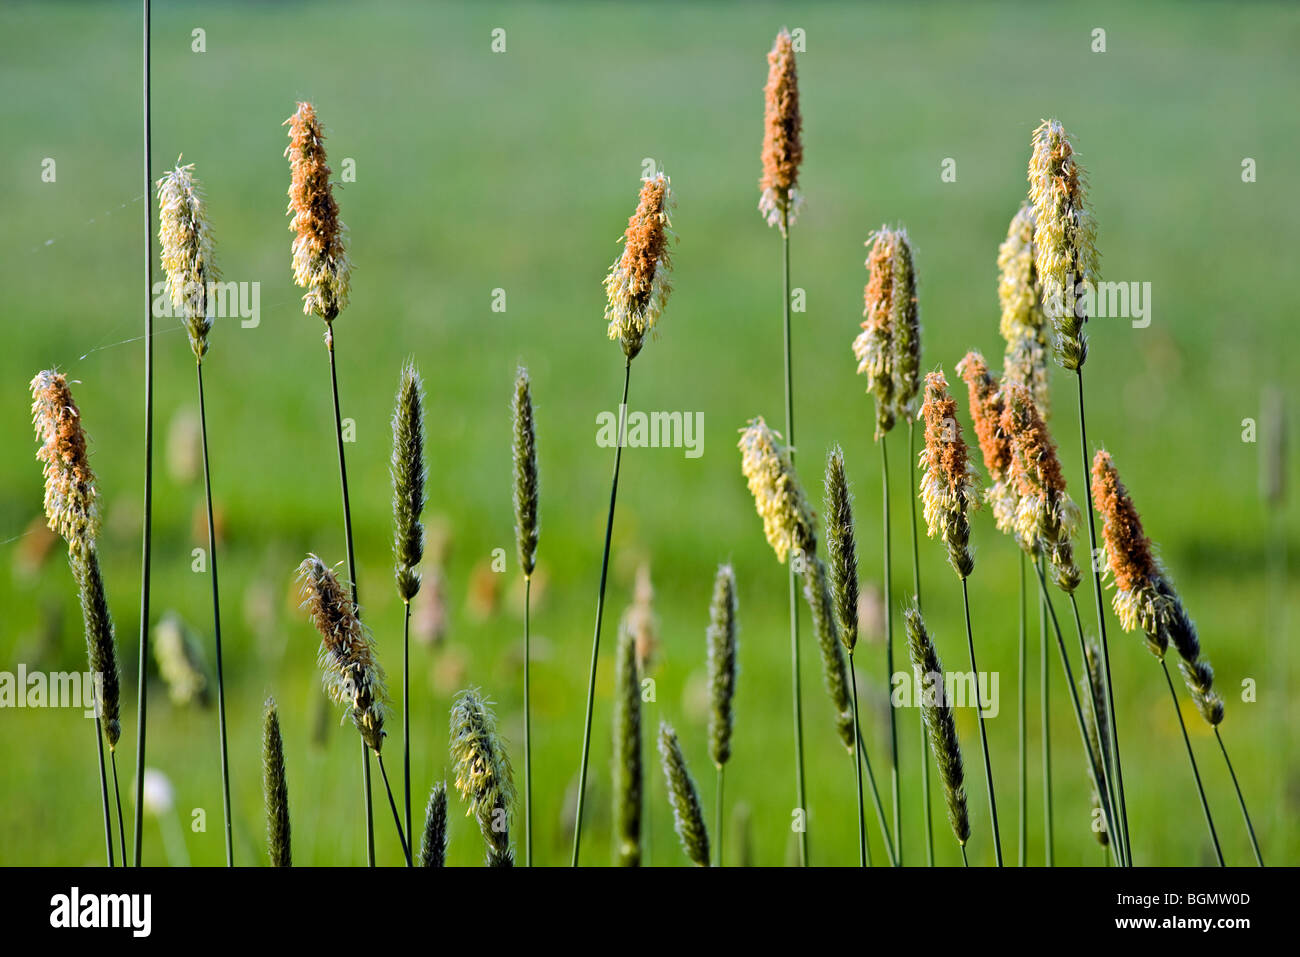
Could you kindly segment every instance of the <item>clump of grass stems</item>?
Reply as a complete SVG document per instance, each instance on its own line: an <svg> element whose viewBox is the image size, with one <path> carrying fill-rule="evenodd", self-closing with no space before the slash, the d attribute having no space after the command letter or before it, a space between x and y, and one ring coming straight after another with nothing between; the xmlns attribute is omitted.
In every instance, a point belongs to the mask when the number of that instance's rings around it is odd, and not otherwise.
<svg viewBox="0 0 1300 957"><path fill-rule="evenodd" d="M172 304L180 314L195 358L208 537L208 559L212 596L225 849L227 866L233 866L233 843L221 625L215 528L211 484L211 470L208 450L203 373L203 362L208 350L208 337L213 324L213 310L208 293L221 278L215 263L211 228L208 223L200 186L193 174L194 164L182 166L178 160L177 165L158 181L159 237L162 263Z"/></svg>
<svg viewBox="0 0 1300 957"><path fill-rule="evenodd" d="M276 703L273 698L268 698L265 704L263 730L264 795L267 818L267 837L270 862L273 867L292 867L290 821L288 803L288 792L285 771L283 744Z"/></svg>
<svg viewBox="0 0 1300 957"><path fill-rule="evenodd" d="M455 773L454 783L462 799L469 804L467 813L474 816L487 846L486 865L492 867L514 867L514 852L509 835L509 823L515 797L512 768L503 743L496 730L496 720L488 702L477 689L466 689L457 696L451 711L450 751Z"/></svg>
<svg viewBox="0 0 1300 957"><path fill-rule="evenodd" d="M1085 197L1086 177L1075 155L1070 138L1058 119L1044 120L1033 134L1032 151L1028 169L1029 199L1034 215L1033 247L1035 264L1046 312L1054 327L1054 351L1060 366L1075 373L1078 399L1080 444L1086 500L1092 499L1082 369L1087 357L1085 300L1077 298L1078 285L1095 285L1099 277L1099 259L1096 247L1096 225ZM1111 788L1125 851L1130 847L1128 822L1103 603L1101 573L1098 563L1093 561L1094 596L1102 654L1106 718L1111 738ZM1099 554L1092 509L1087 510L1090 556Z"/></svg>
<svg viewBox="0 0 1300 957"><path fill-rule="evenodd" d="M513 403L513 499L517 553L525 585L524 612L524 788L525 856L526 866L532 867L531 762L531 712L530 689L531 656L530 639L531 581L535 566L539 537L538 514L538 480L536 436L529 375L525 368L519 367L516 375Z"/></svg>
<svg viewBox="0 0 1300 957"><path fill-rule="evenodd" d="M36 458L43 463L45 512L49 528L64 538L82 609L90 673L94 676L96 735L108 867L114 866L112 826L103 744L107 738L112 766L122 864L126 866L126 847L114 750L120 737L120 690L116 643L97 553L96 540L100 528L99 489L89 462L87 439L78 408L65 375L52 369L39 372L31 382L33 427L40 444Z"/></svg>
<svg viewBox="0 0 1300 957"><path fill-rule="evenodd" d="M961 751L951 703L946 699L943 667L919 609L913 603L904 613L909 652L916 678L920 682L922 714L928 730L931 749L944 791L949 822L962 853L963 862L967 863L966 847L971 831L964 784L964 772Z"/></svg>
<svg viewBox="0 0 1300 957"><path fill-rule="evenodd" d="M780 228L782 255L782 322L785 435L792 448L795 440L790 264L790 230L803 200L797 184L803 158L802 127L796 59L792 36L783 27L768 54L768 76L765 88L764 130L759 209L769 225ZM787 570L795 760L796 798L799 809L807 808L804 759L798 613L796 591L796 570L792 563ZM808 837L805 829L798 836L799 865L808 865Z"/></svg>
<svg viewBox="0 0 1300 957"><path fill-rule="evenodd" d="M674 815L675 829L685 854L697 866L706 867L710 865L709 840L697 791L682 753L676 733L668 723L660 721L658 748L667 785L669 799Z"/></svg>
<svg viewBox="0 0 1300 957"><path fill-rule="evenodd" d="M579 863L599 647L622 451L625 439L626 413L632 360L641 352L648 333L658 324L671 291L671 209L674 203L669 177L661 171L643 180L636 208L623 235L623 250L604 281L607 298L605 317L609 338L618 340L626 358L615 459L604 543L589 675L582 755L578 779L572 867Z"/></svg>
<svg viewBox="0 0 1300 957"><path fill-rule="evenodd" d="M448 841L447 826L447 794L445 781L439 781L432 786L426 809L420 860L422 867L444 867Z"/></svg>
<svg viewBox="0 0 1300 957"><path fill-rule="evenodd" d="M613 771L615 835L617 859L620 866L637 867L642 864L642 817L643 777L641 739L641 691L637 661L636 638L625 616L620 624L615 670L615 678Z"/></svg>
<svg viewBox="0 0 1300 957"><path fill-rule="evenodd" d="M381 771L407 866L412 864L409 848L381 755L388 704L385 674L375 655L373 639L360 621L354 601L348 595L332 570L315 555L310 554L298 567L298 578L304 607L321 637L321 647L318 657L325 693L333 701L344 706L369 753L373 752ZM371 802L369 773L363 776L363 794L368 808ZM373 867L373 839L368 839L369 863ZM368 838L372 838L369 818L367 814ZM362 765L368 773L368 760Z"/></svg>
<svg viewBox="0 0 1300 957"><path fill-rule="evenodd" d="M731 739L734 719L733 708L737 671L737 600L735 574L730 564L719 565L715 578L710 607L710 623L706 631L708 671L710 694L709 753L717 771L715 826L717 866L723 866L724 803L724 771L731 754Z"/></svg>
<svg viewBox="0 0 1300 957"><path fill-rule="evenodd" d="M393 489L395 580L398 593L403 603L403 786L405 833L412 836L410 752L410 683L409 650L411 602L420 590L421 578L418 568L424 552L424 528L421 519L425 503L425 485L426 479L423 381L412 360L408 360L402 368L392 421L393 447L390 467Z"/></svg>
<svg viewBox="0 0 1300 957"><path fill-rule="evenodd" d="M949 393L946 379L940 370L926 376L925 399L921 414L925 422L925 447L921 455L922 475L920 491L928 534L941 539L946 546L949 562L961 582L968 648L977 697L976 704L993 833L995 855L998 866L1003 865L999 823L989 749L984 720L984 704L979 698L979 672L975 655L967 581L974 568L973 554L969 546L970 528L967 511L979 505L977 476L958 422L956 402Z"/></svg>
<svg viewBox="0 0 1300 957"><path fill-rule="evenodd" d="M911 404L919 388L920 332L912 248L906 229L882 227L868 238L869 255L865 264L869 274L864 293L864 319L861 332L851 345L858 362L858 373L867 377L867 391L875 397L876 425L874 435L881 452L886 654L887 683L892 687L893 665L892 623L893 617L890 494L886 436L899 418L912 421ZM897 719L892 699L889 713L895 860L902 863L900 778Z"/></svg>

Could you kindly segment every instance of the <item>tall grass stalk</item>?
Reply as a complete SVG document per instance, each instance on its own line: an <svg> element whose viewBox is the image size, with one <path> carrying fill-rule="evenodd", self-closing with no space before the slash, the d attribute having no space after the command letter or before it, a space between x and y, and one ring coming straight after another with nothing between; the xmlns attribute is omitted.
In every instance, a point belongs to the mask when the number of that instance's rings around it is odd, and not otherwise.
<svg viewBox="0 0 1300 957"><path fill-rule="evenodd" d="M1264 864L1252 822L1234 769L1224 743L1217 724L1214 728L1214 732L1233 782L1239 804L1250 839L1254 856L1258 865L1263 868Z"/></svg>
<svg viewBox="0 0 1300 957"><path fill-rule="evenodd" d="M963 576L962 583L963 603L968 644L972 672L975 677L978 721L987 785L996 860L999 867L1003 866L1003 858L1000 839L1000 833L995 794L987 736L984 719L984 705L979 696L979 671L976 663L972 632L967 579Z"/></svg>
<svg viewBox="0 0 1300 957"><path fill-rule="evenodd" d="M1044 810L1044 862L1047 867L1054 867L1054 839L1052 785L1050 699L1050 681L1048 629L1047 625L1048 611L1046 592L1039 596L1040 654L1040 693ZM1032 563L1040 578L1044 578L1043 559L1040 555L1033 558Z"/></svg>
<svg viewBox="0 0 1300 957"><path fill-rule="evenodd" d="M376 751L375 755L385 787L404 856L408 867L413 867L413 862L410 847L402 825L402 821L386 771L381 752Z"/></svg>
<svg viewBox="0 0 1300 957"><path fill-rule="evenodd" d="M883 540L886 672L886 687L893 688L894 661L892 635L893 614L891 552L890 498L888 460L885 434L880 434L878 442L881 453ZM889 725L891 766L891 793L893 812L893 848L896 865L902 865L900 776L898 754L898 736L896 711L891 698L889 712Z"/></svg>
<svg viewBox="0 0 1300 957"><path fill-rule="evenodd" d="M104 759L102 722L99 716L99 703L96 699L96 719L95 723L102 805L106 844L107 866L112 868L115 863L111 817L108 790L106 763Z"/></svg>
<svg viewBox="0 0 1300 957"><path fill-rule="evenodd" d="M1027 833L1028 816L1027 793L1027 654L1025 554L1022 550L1019 557L1018 588L1019 592L1017 645L1018 675L1017 703L1018 739L1018 866L1027 867Z"/></svg>
<svg viewBox="0 0 1300 957"><path fill-rule="evenodd" d="M915 432L916 416L908 415L908 451L909 473L909 493L914 599L918 610L922 609L919 563L919 546L915 491L916 487L915 470L916 459L915 448ZM927 866L934 866L934 846L931 807L931 792L928 753L929 749L928 734L923 715L919 715L922 777L922 805Z"/></svg>
<svg viewBox="0 0 1300 957"><path fill-rule="evenodd" d="M539 537L538 520L538 479L535 429L530 381L526 370L521 367L517 370L513 401L513 441L512 454L514 477L513 499L517 553L525 585L524 610L524 763L525 863L531 868L533 836L531 806L531 708L530 685L531 659L530 637L531 613L531 580L535 565Z"/></svg>
<svg viewBox="0 0 1300 957"><path fill-rule="evenodd" d="M1161 658L1160 663L1170 692L1172 704L1180 726L1199 799L1210 834L1219 866L1225 866L1225 862L1194 754L1174 685L1165 659Z"/></svg>
<svg viewBox="0 0 1300 957"><path fill-rule="evenodd" d="M710 691L709 752L717 771L715 822L716 866L723 866L724 793L726 765L731 757L731 739L734 722L733 704L737 670L737 599L734 572L729 564L721 565L716 574L710 606L710 624L706 631L708 671Z"/></svg>

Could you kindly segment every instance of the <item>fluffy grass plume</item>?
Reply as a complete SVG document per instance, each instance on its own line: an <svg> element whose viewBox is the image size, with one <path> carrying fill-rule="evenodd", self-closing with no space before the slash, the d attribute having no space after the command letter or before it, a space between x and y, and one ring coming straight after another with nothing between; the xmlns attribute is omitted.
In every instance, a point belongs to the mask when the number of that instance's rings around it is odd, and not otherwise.
<svg viewBox="0 0 1300 957"><path fill-rule="evenodd" d="M619 340L629 361L640 352L646 335L660 319L672 288L670 244L673 238L670 216L673 201L670 178L660 172L645 179L641 188L637 208L630 218L623 237L623 250L604 281L607 298L605 313L609 338Z"/></svg>
<svg viewBox="0 0 1300 957"><path fill-rule="evenodd" d="M793 551L802 565L805 597L810 608L822 658L824 682L836 712L837 728L843 743L850 749L856 745L846 663L835 625L835 610L826 568L818 556L814 517L801 488L787 449L780 444L779 437L759 416L743 430L739 445L742 452L742 466L768 541L782 563Z"/></svg>
<svg viewBox="0 0 1300 957"><path fill-rule="evenodd" d="M517 369L513 402L513 456L515 531L519 563L526 578L534 571L539 538L538 517L538 477L536 439L530 381L527 369L521 367Z"/></svg>
<svg viewBox="0 0 1300 957"><path fill-rule="evenodd" d="M157 181L159 212L159 236L162 263L166 275L167 289L174 307L180 311L194 355L200 362L208 349L208 335L213 323L208 295L209 284L220 281L220 273L215 264L212 233L207 221L200 185L193 175L194 164L181 166L178 159L177 166Z"/></svg>
<svg viewBox="0 0 1300 957"><path fill-rule="evenodd" d="M1094 706L1083 710L1085 726L1093 754L1102 762L1109 762L1109 728L1107 722L1107 713L1101 703L1105 701L1100 648L1093 641L1087 641L1085 648L1085 674L1078 679L1080 692L1094 702ZM1101 797L1095 782L1103 779L1100 767L1095 767L1090 777L1092 813L1094 824L1092 830L1098 842L1104 846L1109 845L1109 836L1104 823Z"/></svg>
<svg viewBox="0 0 1300 957"><path fill-rule="evenodd" d="M48 527L63 537L73 553L93 546L100 527L97 484L88 460L87 440L80 418L80 413L65 376L53 369L37 373L31 382L33 425L40 445L36 458L43 463L44 487L44 507Z"/></svg>
<svg viewBox="0 0 1300 957"><path fill-rule="evenodd" d="M427 475L425 456L423 381L413 362L409 360L403 366L392 419L393 447L390 467L393 486L394 540L395 573L398 592L404 602L408 602L418 593L421 581L418 566L423 557L424 543L424 529L421 518L425 503L425 483Z"/></svg>
<svg viewBox="0 0 1300 957"><path fill-rule="evenodd" d="M759 209L770 226L780 226L783 231L794 222L803 199L797 190L799 170L803 157L801 134L802 121L799 104L799 95L795 51L790 33L784 27L778 34L768 55L769 73L765 89L765 113Z"/></svg>
<svg viewBox="0 0 1300 957"><path fill-rule="evenodd" d="M469 804L467 813L475 817L488 848L486 864L495 867L514 866L514 855L509 836L509 821L515 797L512 768L502 740L497 733L495 716L488 703L477 689L467 689L457 696L452 707L450 725L450 751L455 773L454 783L463 801Z"/></svg>
<svg viewBox="0 0 1300 957"><path fill-rule="evenodd" d="M720 769L730 758L733 723L733 703L737 672L737 600L735 576L731 564L719 565L715 578L710 607L710 623L707 630L707 651L710 694L709 742L710 758Z"/></svg>
<svg viewBox="0 0 1300 957"><path fill-rule="evenodd" d="M668 794L674 817L674 827L686 855L697 866L709 867L709 840L697 792L684 758L675 732L667 722L660 721L658 748L667 785Z"/></svg>
<svg viewBox="0 0 1300 957"><path fill-rule="evenodd" d="M1027 387L1043 415L1048 415L1048 388L1047 351L1049 347L1046 316L1043 311L1039 279L1034 261L1034 215L1032 207L1023 204L1011 221L1006 238L1000 246L997 262L999 273L998 294L1001 307L1000 332L1006 344L1004 355L1004 376L1006 381Z"/></svg>
<svg viewBox="0 0 1300 957"><path fill-rule="evenodd" d="M1125 631L1141 630L1145 636L1148 649L1161 659L1171 642L1181 657L1179 667L1192 698L1204 719L1215 727L1224 719L1223 700L1213 688L1213 669L1201 656L1197 630L1145 534L1139 514L1109 453L1100 449L1095 455L1092 466L1094 505L1103 518L1104 551L1108 570L1116 589L1111 603Z"/></svg>
<svg viewBox="0 0 1300 957"><path fill-rule="evenodd" d="M333 701L346 707L363 740L376 754L380 753L385 735L384 724L387 702L384 672L375 656L373 640L360 621L351 598L332 570L312 553L298 567L298 575L304 607L321 637L321 647L318 662L322 670L324 691Z"/></svg>
<svg viewBox="0 0 1300 957"><path fill-rule="evenodd" d="M615 665L614 736L613 770L615 833L618 861L621 866L637 867L641 864L641 836L643 781L641 732L641 690L637 663L636 640L625 616L619 631Z"/></svg>
<svg viewBox="0 0 1300 957"><path fill-rule="evenodd" d="M928 535L941 539L946 545L949 563L963 580L973 571L974 559L969 545L970 529L968 511L979 504L977 478L957 417L956 403L949 393L947 381L941 372L935 371L926 376L925 399L921 414L925 424L925 446L920 454L921 476L919 496L923 503Z"/></svg>
<svg viewBox="0 0 1300 957"><path fill-rule="evenodd" d="M1019 497L1015 523L1016 533L1023 542L1035 543L1051 563L1054 582L1068 594L1072 594L1082 578L1073 556L1072 538L1080 519L1079 510L1067 494L1065 482L1050 433L1028 389L1022 386L1008 384L1004 390L1005 405L1002 417L1002 430L1011 440L1012 456L1010 476Z"/></svg>
<svg viewBox="0 0 1300 957"><path fill-rule="evenodd" d="M446 785L444 781L439 781L432 787L427 805L420 860L422 867L444 867L448 840L447 833L447 800Z"/></svg>
<svg viewBox="0 0 1300 957"><path fill-rule="evenodd" d="M290 228L295 234L292 246L294 282L304 290L304 313L317 315L329 325L348 304L351 264L346 253L344 239L346 231L340 219L330 180L331 170L327 164L323 132L312 103L300 102L296 111L285 123L290 126L290 142L285 151L291 170L288 212L291 216Z"/></svg>
<svg viewBox="0 0 1300 957"><path fill-rule="evenodd" d="M985 499L992 509L996 527L1004 533L1012 535L1022 547L1030 551L1029 545L1020 539L1014 527L1019 496L1011 479L1012 449L1009 437L1003 430L1001 422L1005 404L1000 385L993 377L982 354L972 350L957 364L956 371L967 384L969 407L985 468L989 475L990 485L985 491Z"/></svg>
<svg viewBox="0 0 1300 957"><path fill-rule="evenodd" d="M1054 327L1056 358L1068 370L1079 370L1086 360L1087 348L1083 326L1087 318L1078 307L1075 296L1076 283L1097 283L1099 260L1095 244L1096 228L1085 198L1086 178L1077 160L1070 139L1059 120L1043 120L1033 134L1032 153L1028 168L1029 196L1034 218L1033 249L1035 266L1042 289L1042 297Z"/></svg>
<svg viewBox="0 0 1300 957"><path fill-rule="evenodd" d="M943 668L932 640L927 631L920 611L914 604L904 611L909 650L914 669L921 683L921 705L932 751L944 788L948 819L958 843L964 847L970 836L970 824L965 791L962 757L951 704L945 697Z"/></svg>
<svg viewBox="0 0 1300 957"><path fill-rule="evenodd" d="M883 226L866 241L870 251L866 264L870 278L864 292L864 319L861 332L853 342L853 352L858 361L858 373L867 375L867 391L874 396L876 404L876 438L881 437L891 429L898 418L908 418L910 405L919 388L920 328L912 251L906 230L901 227L895 231Z"/></svg>
<svg viewBox="0 0 1300 957"><path fill-rule="evenodd" d="M265 704L263 735L264 794L267 819L267 832L268 848L271 865L277 867L287 867L292 865L287 784L285 774L283 745L276 704L273 698L268 698Z"/></svg>
<svg viewBox="0 0 1300 957"><path fill-rule="evenodd" d="M825 480L825 501L827 532L827 549L833 602L839 639L849 653L855 649L858 633L859 585L851 503L841 448L837 445L828 455Z"/></svg>

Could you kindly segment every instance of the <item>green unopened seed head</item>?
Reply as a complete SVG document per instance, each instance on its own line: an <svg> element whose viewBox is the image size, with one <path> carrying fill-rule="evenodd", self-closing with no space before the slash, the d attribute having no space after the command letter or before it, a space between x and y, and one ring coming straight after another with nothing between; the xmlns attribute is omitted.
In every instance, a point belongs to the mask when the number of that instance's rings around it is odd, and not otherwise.
<svg viewBox="0 0 1300 957"><path fill-rule="evenodd" d="M843 452L837 445L828 455L825 482L826 542L832 594L839 639L850 653L855 649L858 633L858 615L859 585L851 499L844 467Z"/></svg>
<svg viewBox="0 0 1300 957"><path fill-rule="evenodd" d="M173 306L180 312L194 355L201 361L208 348L208 336L213 323L213 311L209 296L212 283L220 282L220 273L215 264L212 233L207 220L201 189L193 174L194 164L183 166L179 164L157 182L161 257L167 281L167 287Z"/></svg>
<svg viewBox="0 0 1300 957"><path fill-rule="evenodd" d="M851 698L851 687L843 644L839 638L836 622L836 611L826 566L819 556L810 553L803 562L804 596L809 606L822 664L824 685L835 711L837 732L843 745L851 754L857 742Z"/></svg>
<svg viewBox="0 0 1300 957"><path fill-rule="evenodd" d="M271 865L275 867L291 867L291 841L287 783L285 773L283 744L276 706L274 698L268 698L265 704L263 731L264 794L267 819L268 848Z"/></svg>
<svg viewBox="0 0 1300 957"><path fill-rule="evenodd" d="M297 568L303 604L322 640L317 662L321 668L324 690L330 699L345 706L364 742L378 754L382 748L387 700L384 672L375 656L372 638L361 622L351 598L332 570L312 553Z"/></svg>
<svg viewBox="0 0 1300 957"><path fill-rule="evenodd" d="M730 563L719 566L715 579L710 607L710 623L706 632L708 669L711 707L709 725L710 757L719 769L728 761L731 751L731 737L733 726L733 700L735 691L737 670L737 601L735 575Z"/></svg>
<svg viewBox="0 0 1300 957"><path fill-rule="evenodd" d="M468 803L467 813L475 817L487 846L487 866L513 866L513 851L509 835L509 824L515 797L512 768L503 742L497 731L495 717L488 702L477 689L467 689L457 696L452 707L450 725L450 751L455 775L454 782L462 800Z"/></svg>
<svg viewBox="0 0 1300 957"><path fill-rule="evenodd" d="M535 428L530 381L527 370L521 366L516 374L513 404L513 448L515 532L519 562L525 578L530 577L534 569L539 538L538 517L538 475Z"/></svg>
<svg viewBox="0 0 1300 957"><path fill-rule="evenodd" d="M621 866L641 866L641 820L643 777L641 741L641 690L637 663L636 640L625 618L620 624L615 673L613 784L614 788L614 809L618 860Z"/></svg>
<svg viewBox="0 0 1300 957"><path fill-rule="evenodd" d="M84 549L70 549L69 558L78 586L80 603L82 609L90 670L95 680L100 715L110 750L114 750L120 736L120 685L114 627L107 601L96 548L92 545Z"/></svg>
<svg viewBox="0 0 1300 957"><path fill-rule="evenodd" d="M1083 708L1084 723L1093 755L1105 765L1109 767L1109 727L1106 717L1104 690L1100 648L1094 641L1088 640L1085 645L1086 673L1078 679L1080 694L1090 704ZM1101 797L1094 782L1091 786L1091 798L1095 821L1100 819ZM1109 838L1104 826L1099 828L1094 825L1093 832L1101 845L1108 844ZM1094 781L1104 781L1104 772L1101 765L1094 765L1092 770Z"/></svg>
<svg viewBox="0 0 1300 957"><path fill-rule="evenodd" d="M444 867L448 839L447 832L447 797L445 781L439 781L433 786L427 803L420 861L423 867Z"/></svg>
<svg viewBox="0 0 1300 957"><path fill-rule="evenodd" d="M668 797L674 813L674 827L685 853L696 866L709 867L709 840L697 792L684 758L675 732L669 724L661 721L658 740L658 748L667 785Z"/></svg>
<svg viewBox="0 0 1300 957"><path fill-rule="evenodd" d="M393 486L394 540L395 573L398 592L404 602L408 602L418 593L421 580L418 566L422 559L424 546L424 529L421 518L425 503L425 484L427 473L424 455L425 442L422 379L412 360L408 360L403 367L392 421L393 445L390 469Z"/></svg>
<svg viewBox="0 0 1300 957"><path fill-rule="evenodd" d="M964 846L970 837L970 822L964 786L964 772L961 752L951 703L946 698L943 668L932 640L927 631L919 608L914 603L904 611L909 653L917 677L921 684L921 699L922 715L928 732L931 749L943 784L948 819L958 843Z"/></svg>

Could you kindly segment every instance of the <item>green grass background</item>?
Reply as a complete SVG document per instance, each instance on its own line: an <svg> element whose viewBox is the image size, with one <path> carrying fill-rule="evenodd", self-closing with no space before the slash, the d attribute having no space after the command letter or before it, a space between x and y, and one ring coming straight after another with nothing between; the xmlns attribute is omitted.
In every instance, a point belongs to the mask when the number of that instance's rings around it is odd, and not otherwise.
<svg viewBox="0 0 1300 957"><path fill-rule="evenodd" d="M321 322L302 315L289 267L283 122L300 98L317 103L334 167L354 157L357 177L337 192L355 264L352 305L336 324L344 414L357 420L349 453L362 602L395 691L400 690L400 609L390 570L389 417L401 359L412 354L428 379L429 514L449 526L447 643L412 647L415 811L448 767L446 714L454 689L477 684L495 701L522 786L522 623L512 535L509 398L516 361L533 372L542 480L541 594L535 608L533 797L538 862L568 862L563 804L576 775L611 450L595 445L596 415L617 402L622 354L604 335L601 286L649 156L670 172L678 198L676 287L661 332L633 366L631 408L704 412L704 456L637 448L625 454L597 697L584 862L610 863L609 762L614 633L640 560L652 563L662 646L645 724L675 723L711 819L715 781L707 758L704 626L715 564L735 562L742 627L735 738L726 795L751 806L753 855L764 864L788 859L793 794L785 576L765 542L740 472L735 430L756 413L782 421L779 239L756 212L766 52L779 26L803 27L804 212L792 235L793 281L808 297L794 330L797 422L804 483L819 501L822 455L840 441L856 491L863 578L880 581L880 476L870 408L848 347L860 323L865 236L883 222L905 222L916 244L926 367L951 367L972 346L998 357L995 254L1023 193L1030 132L1044 115L1063 119L1089 172L1105 278L1153 284L1151 327L1094 321L1087 375L1090 440L1111 450L1196 619L1228 707L1224 726L1268 862L1297 862L1300 789L1287 618L1296 616L1296 590L1267 571L1271 548L1296 546L1295 506L1270 513L1257 491L1261 445L1242 442L1243 418L1260 419L1262 389L1289 383L1299 141L1292 111L1300 12L1281 4L928 5L280 4L154 4L153 176L183 153L203 180L226 278L261 282L261 327L218 322L206 370L213 481L226 535L220 554L237 863L265 864L260 757L261 701L280 700L297 864L354 864L364 860L355 733L331 714L323 747L310 743L320 697L315 635L297 608L291 572L309 549L333 563L345 558ZM124 669L123 800L134 765L142 457L140 30L138 4L26 4L0 9L0 271L6 330L0 362L0 669L80 670L85 660L72 581L58 550L35 572L21 559L42 499L24 386L36 370L56 365L74 378L105 503L104 565ZM90 724L72 710L3 710L0 725L0 863L94 864L103 858ZM1162 678L1138 637L1122 634L1107 608L1135 862L1144 865L1214 861ZM166 440L172 416L196 409L191 356L178 323L161 319L156 344L155 614L175 609L211 643L209 583L190 569L203 486L169 475ZM985 513L976 520L972 605L982 668L1000 673L1001 713L990 725L1005 851L1016 860L1016 554ZM170 776L193 862L223 861L215 709L174 709L151 677L148 763ZM852 766L836 738L802 608L812 861L856 862ZM1052 660L1057 862L1099 865L1080 750L1056 659ZM921 542L926 615L946 662L965 666L958 583L935 543ZM1228 777L1209 731L1189 707L1188 722L1229 863L1252 860ZM885 788L884 652L877 638L858 652L866 731ZM918 740L914 712L901 714L905 859L922 859ZM974 713L959 713L973 819L972 864L993 862ZM1031 621L1029 861L1043 859L1035 622ZM1054 369L1054 424L1071 490L1082 499L1073 381ZM903 431L891 437L897 601L910 581ZM647 753L652 864L680 864L660 769ZM499 547L510 557L496 611L480 619L467 601L474 572ZM481 863L482 841L453 795L450 863ZM383 800L375 795L379 861L401 858ZM938 806L933 821L940 863L960 862ZM145 819L145 861L166 863L157 820ZM400 721L385 748L391 773L400 767ZM1257 160L1258 183L1241 182L1242 158ZM1107 30L1107 52L1090 52L1092 28ZM41 182L42 158L57 160L57 183ZM506 29L507 53L490 52L494 27ZM940 181L943 158L956 159L957 182ZM206 832L189 830L192 808L206 810ZM196 27L206 30L206 53L190 52ZM507 311L490 310L495 288L506 289ZM1090 582L1080 604L1095 629Z"/></svg>

